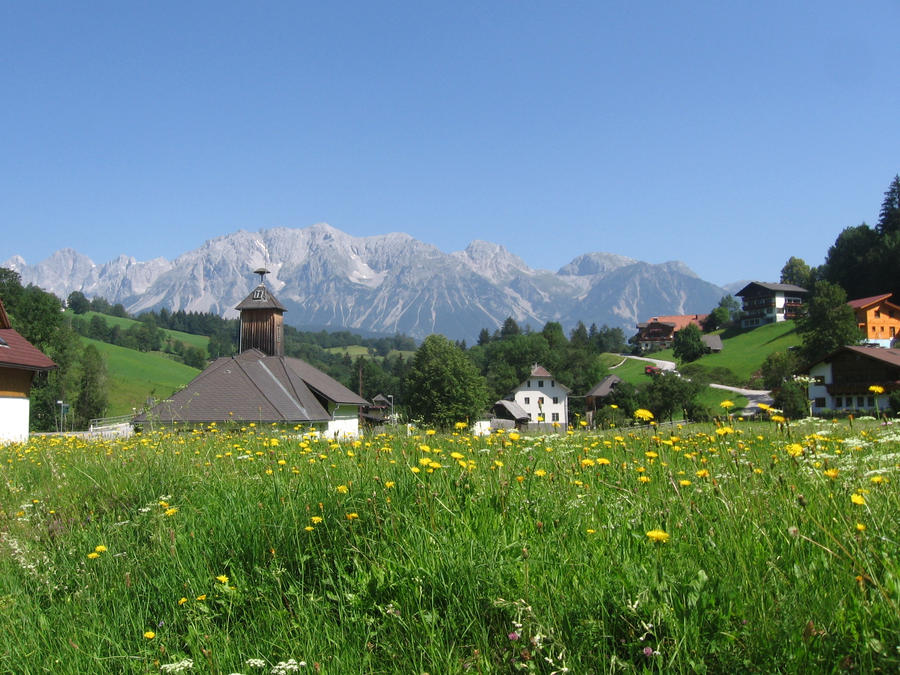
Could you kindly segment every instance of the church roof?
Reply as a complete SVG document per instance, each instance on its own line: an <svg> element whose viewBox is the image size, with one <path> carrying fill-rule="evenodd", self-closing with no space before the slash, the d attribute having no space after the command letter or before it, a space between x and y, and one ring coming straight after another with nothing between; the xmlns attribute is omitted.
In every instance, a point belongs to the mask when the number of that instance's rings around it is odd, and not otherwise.
<svg viewBox="0 0 900 675"><path fill-rule="evenodd" d="M236 356L218 358L185 387L137 418L137 421L157 420L163 423L178 421L192 423L219 421L252 422L315 422L331 420L332 416L326 408L327 404L367 405L366 401L329 376L300 359L281 356L267 356L257 349L249 349Z"/></svg>

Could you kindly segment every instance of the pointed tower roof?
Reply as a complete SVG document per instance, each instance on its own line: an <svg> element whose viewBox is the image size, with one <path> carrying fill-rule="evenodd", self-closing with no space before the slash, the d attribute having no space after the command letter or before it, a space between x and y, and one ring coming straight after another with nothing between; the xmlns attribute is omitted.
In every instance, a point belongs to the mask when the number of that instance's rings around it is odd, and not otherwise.
<svg viewBox="0 0 900 675"><path fill-rule="evenodd" d="M243 301L234 308L239 311L258 309L271 309L286 312L285 308L269 290L264 283L264 276L270 272L264 268L259 268L253 272L260 276L260 282Z"/></svg>

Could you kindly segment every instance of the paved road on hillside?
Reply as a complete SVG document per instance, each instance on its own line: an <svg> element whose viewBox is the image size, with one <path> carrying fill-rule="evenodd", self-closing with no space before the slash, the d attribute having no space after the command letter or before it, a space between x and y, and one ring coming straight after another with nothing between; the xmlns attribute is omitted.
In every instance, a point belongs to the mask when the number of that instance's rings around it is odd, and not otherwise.
<svg viewBox="0 0 900 675"><path fill-rule="evenodd" d="M710 384L711 387L732 392L743 396L748 399L748 405L741 410L739 414L746 416L754 415L760 412L759 403L772 405L773 401L770 390L757 390L730 386L719 384ZM676 372L677 364L672 361L627 355L619 355L623 357L623 361L615 366L610 367L613 369L624 363L626 358L649 362L663 370Z"/></svg>

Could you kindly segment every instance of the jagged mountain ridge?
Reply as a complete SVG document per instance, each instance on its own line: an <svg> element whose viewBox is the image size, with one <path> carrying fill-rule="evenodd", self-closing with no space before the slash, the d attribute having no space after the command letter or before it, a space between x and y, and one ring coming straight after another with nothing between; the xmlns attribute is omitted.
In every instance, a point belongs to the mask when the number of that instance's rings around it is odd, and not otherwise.
<svg viewBox="0 0 900 675"><path fill-rule="evenodd" d="M510 315L521 325L538 329L549 321L559 321L568 330L577 323L618 326L631 335L637 322L654 315L708 312L726 292L720 287L700 279L682 262L652 264L609 253L589 253L577 257L558 271L535 270L499 244L475 240L464 250L447 254L402 232L357 238L323 223L305 228L275 228L251 232L243 230L208 241L171 261L161 258L143 262L124 255L99 266L75 250L65 249L32 266L16 255L3 265L19 271L24 283L33 283L63 298L74 290L122 304L132 313L163 308L236 316L234 308L254 284L252 270L262 266L272 271L266 280L288 311L285 320L298 328L321 327L390 334L398 332L421 338L436 331L454 339L473 340L482 328L495 329Z"/></svg>

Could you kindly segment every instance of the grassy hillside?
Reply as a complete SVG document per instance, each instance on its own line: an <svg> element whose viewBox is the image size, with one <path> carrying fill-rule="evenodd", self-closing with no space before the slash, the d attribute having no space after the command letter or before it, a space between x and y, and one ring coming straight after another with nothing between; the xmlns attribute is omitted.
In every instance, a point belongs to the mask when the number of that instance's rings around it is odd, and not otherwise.
<svg viewBox="0 0 900 675"><path fill-rule="evenodd" d="M179 331L162 328L163 331L167 338L182 342L186 345L195 347L206 353L208 348L209 338L205 336L192 334ZM124 331L141 323L133 319L122 317L117 317L90 311L78 316L89 321L96 315L101 317L110 328L117 326Z"/></svg>
<svg viewBox="0 0 900 675"><path fill-rule="evenodd" d="M129 414L134 408L141 409L149 396L159 399L166 397L195 377L201 371L177 362L157 352L146 353L85 338L82 338L85 344L93 344L104 357L107 367L109 406L107 414L111 416Z"/></svg>
<svg viewBox="0 0 900 675"><path fill-rule="evenodd" d="M724 344L724 349L721 353L705 355L695 362L705 367L726 367L743 380L748 380L752 374L758 370L767 356L772 353L785 350L791 347L801 345L793 320L771 324L745 331L731 330L720 333ZM653 358L675 361L672 348L651 354Z"/></svg>

